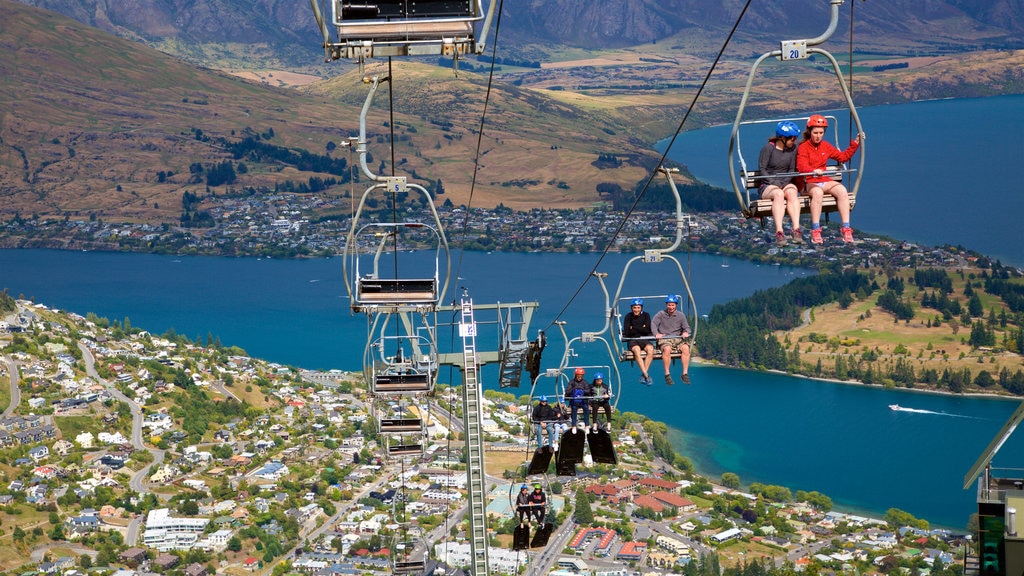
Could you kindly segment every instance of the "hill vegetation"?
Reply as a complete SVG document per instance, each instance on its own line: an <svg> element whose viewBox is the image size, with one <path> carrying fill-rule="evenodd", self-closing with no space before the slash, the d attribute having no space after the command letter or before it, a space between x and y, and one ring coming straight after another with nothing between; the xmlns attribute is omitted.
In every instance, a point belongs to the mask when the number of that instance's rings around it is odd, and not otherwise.
<svg viewBox="0 0 1024 576"><path fill-rule="evenodd" d="M1015 271L990 261L980 261L978 269L949 271L942 269L875 270L823 270L820 275L796 280L783 287L759 292L748 298L712 308L698 344L703 357L729 365L778 370L815 377L956 393L979 392L1024 395L1024 371L1020 367L1024 348L1024 282Z"/></svg>

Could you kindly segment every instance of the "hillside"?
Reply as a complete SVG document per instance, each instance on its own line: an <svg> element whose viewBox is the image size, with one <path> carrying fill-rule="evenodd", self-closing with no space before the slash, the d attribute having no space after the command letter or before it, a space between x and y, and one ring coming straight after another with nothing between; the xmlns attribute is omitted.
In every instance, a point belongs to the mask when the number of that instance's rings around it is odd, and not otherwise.
<svg viewBox="0 0 1024 576"><path fill-rule="evenodd" d="M51 12L0 0L0 14L9 23L0 42L0 103L4 112L0 129L0 218L39 216L53 219L126 221L175 226L185 218L184 193L195 196L192 208L209 211L236 194L309 189L313 178L327 187L313 187L328 199L348 195L348 151L330 146L358 133L358 112L366 95L363 74L386 74L385 62L373 61L362 72L340 62L330 68L339 75L318 82L282 71L249 73L254 82L209 68L198 68L136 42L121 39ZM602 182L629 190L648 177L659 156L649 148L676 130L704 77L710 57L687 30L655 43L614 49L562 51L538 67L499 66L491 84L484 63L465 62L460 73L425 62L394 61L391 82L384 84L371 110L369 125L373 169L389 174L392 151L385 145L395 129L394 169L431 189L440 180L452 202L484 207L533 208L542 200L549 207L586 207L602 200L596 189ZM880 56L859 60L853 85L859 105L1024 92L1024 51L986 51L910 57ZM834 107L840 103L834 80L813 61L789 67L768 66L748 104L748 116ZM732 44L687 120L686 129L731 120L754 53L775 47L750 40ZM304 165L230 148L246 137L293 157L305 154L317 161ZM329 203L310 219L338 214L342 209ZM211 169L231 171L230 181L208 179ZM488 108L479 145L481 162L474 167L485 100ZM602 155L614 155L616 163L597 162ZM333 173L312 166L333 163ZM984 26L978 32L997 37ZM287 89L276 84L304 85Z"/></svg>
<svg viewBox="0 0 1024 576"><path fill-rule="evenodd" d="M5 221L14 215L80 219L92 218L173 223L181 216L183 192L207 195L203 171L233 158L225 146L249 136L279 147L326 156L328 144L358 133L358 110L367 92L356 70L301 93L245 81L220 72L196 68L154 50L87 27L62 16L4 0L0 5L0 17L10 24L0 40L0 105L4 111L0 133L0 216ZM491 113L482 145L485 158L474 199L484 205L529 206L528 195L548 191L560 181L571 182L560 197L550 197L552 205L596 202L598 181L611 180L629 188L649 172L652 155L640 151L620 169L600 170L588 166L605 150L630 154L635 147L613 119L529 90L502 85L492 91ZM418 175L425 184L442 178L453 202L467 201L476 139L485 91L484 81L467 72L455 78L449 69L402 62L394 73L396 139L402 143L395 155L404 173ZM246 170L231 184L208 191L221 194L248 189L270 191L286 182L301 183L319 174L304 172L286 163L247 157ZM386 85L372 108L370 151L379 159L389 159L388 148L376 140L387 135L388 97ZM524 178L521 166L535 166L536 172ZM431 150L430 161L417 152ZM448 123L442 132L435 124Z"/></svg>

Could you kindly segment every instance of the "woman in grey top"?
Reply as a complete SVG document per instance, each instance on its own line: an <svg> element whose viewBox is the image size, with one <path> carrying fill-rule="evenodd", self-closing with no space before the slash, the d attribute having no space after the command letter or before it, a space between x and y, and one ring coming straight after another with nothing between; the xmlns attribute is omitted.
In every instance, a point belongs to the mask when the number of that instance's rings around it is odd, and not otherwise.
<svg viewBox="0 0 1024 576"><path fill-rule="evenodd" d="M762 199L772 199L772 215L775 226L776 244L783 247L787 242L783 227L783 218L785 213L789 214L792 225L792 238L794 243L801 244L803 239L799 223L800 212L798 187L791 176L771 176L777 174L794 173L796 169L796 141L801 131L794 122L782 121L776 125L776 133L762 149L759 155L758 170L762 177L759 190Z"/></svg>

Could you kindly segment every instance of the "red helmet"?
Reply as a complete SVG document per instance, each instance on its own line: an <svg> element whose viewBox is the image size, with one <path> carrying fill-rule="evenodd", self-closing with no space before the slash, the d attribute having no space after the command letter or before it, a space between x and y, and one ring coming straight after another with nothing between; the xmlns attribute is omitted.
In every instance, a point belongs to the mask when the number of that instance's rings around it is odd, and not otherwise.
<svg viewBox="0 0 1024 576"><path fill-rule="evenodd" d="M821 115L816 114L810 116L807 122L807 128L819 127L826 128L828 127L828 121L825 117Z"/></svg>
<svg viewBox="0 0 1024 576"><path fill-rule="evenodd" d="M577 375L585 375L585 369L581 367L577 367L579 368L576 368L574 374Z"/></svg>

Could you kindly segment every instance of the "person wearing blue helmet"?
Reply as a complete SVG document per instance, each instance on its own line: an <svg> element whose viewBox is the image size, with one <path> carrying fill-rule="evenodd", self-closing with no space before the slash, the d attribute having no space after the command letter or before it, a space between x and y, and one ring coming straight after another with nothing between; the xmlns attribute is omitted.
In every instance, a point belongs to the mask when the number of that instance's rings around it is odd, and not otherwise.
<svg viewBox="0 0 1024 576"><path fill-rule="evenodd" d="M592 413L593 431L596 432L599 426L599 422L598 418L600 410L603 408L605 413L607 430L611 430L612 414L612 410L610 404L610 398L611 394L608 386L604 381L604 375L600 372L595 372L591 386L591 395L592 397L590 401Z"/></svg>
<svg viewBox="0 0 1024 576"><path fill-rule="evenodd" d="M783 216L788 213L792 226L792 239L795 244L803 244L803 237L800 225L799 191L796 179L792 174L796 173L797 140L801 132L798 126L790 121L782 121L777 124L775 134L762 149L759 155L758 168L760 179L759 189L761 198L772 200L772 216L775 226L775 237L777 246L785 246L787 242L783 227Z"/></svg>
<svg viewBox="0 0 1024 576"><path fill-rule="evenodd" d="M544 445L543 440L546 433L547 436L547 446L551 447L554 440L552 431L553 421L553 412L547 401L547 397L542 395L538 399L538 403L534 407L531 416L531 420L535 428L538 449L542 449Z"/></svg>
<svg viewBox="0 0 1024 576"><path fill-rule="evenodd" d="M526 484L522 484L516 500L516 511L520 520L521 526L525 526L531 515L532 511L531 495L528 487Z"/></svg>
<svg viewBox="0 0 1024 576"><path fill-rule="evenodd" d="M680 299L679 295L668 295L665 300L665 309L658 312L652 320L652 328L661 352L665 375L665 381L668 386L674 384L670 371L673 351L678 349L682 366L682 381L687 384L691 383L688 373L690 357L690 348L689 339L691 335L690 327L684 313L678 310Z"/></svg>
<svg viewBox="0 0 1024 576"><path fill-rule="evenodd" d="M626 348L632 352L633 359L641 370L640 383L648 385L652 384L649 374L649 369L654 357L654 340L651 328L651 316L643 310L643 299L636 298L631 301L631 310L623 317L622 328L622 335Z"/></svg>

